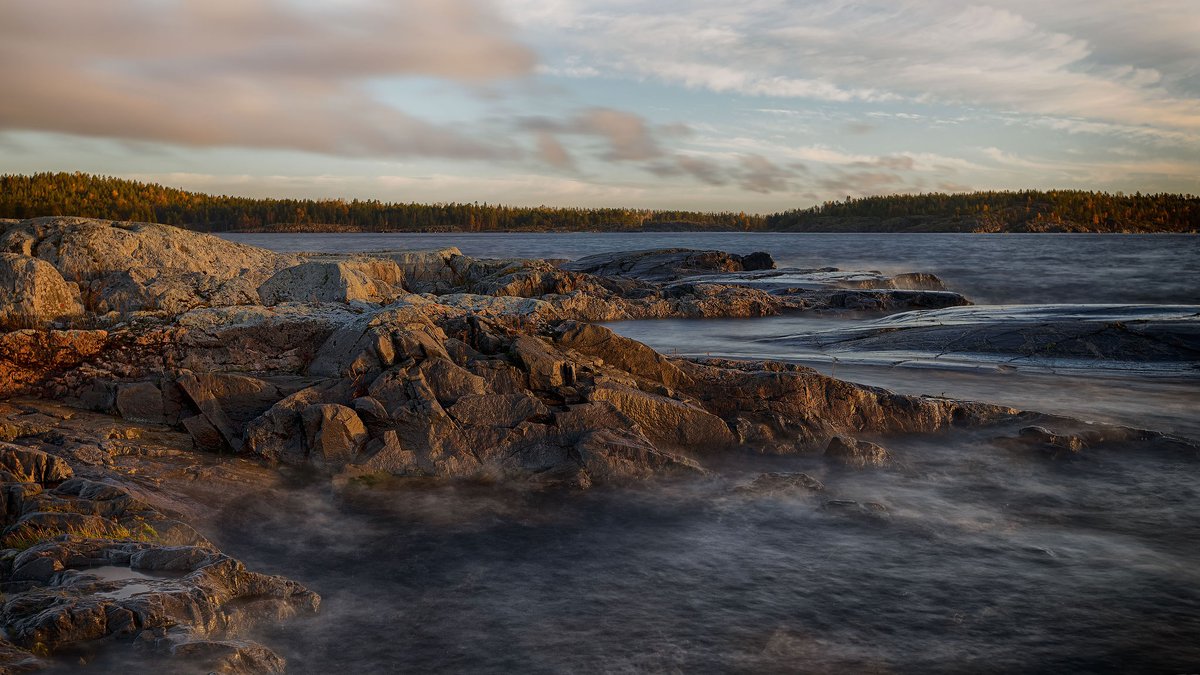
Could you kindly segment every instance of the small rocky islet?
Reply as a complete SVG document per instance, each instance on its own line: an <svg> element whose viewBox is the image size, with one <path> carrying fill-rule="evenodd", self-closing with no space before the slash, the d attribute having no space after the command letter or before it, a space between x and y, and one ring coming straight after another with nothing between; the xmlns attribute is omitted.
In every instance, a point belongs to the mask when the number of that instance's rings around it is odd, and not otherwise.
<svg viewBox="0 0 1200 675"><path fill-rule="evenodd" d="M118 652L221 672L281 672L284 658L252 639L257 625L290 621L320 611L320 597L303 582L250 571L201 534L206 514L238 494L280 486L287 471L302 471L338 486L370 484L373 479L523 483L561 491L666 476L703 476L726 453L823 453L831 461L859 471L890 463L886 435L936 432L952 426L992 428L1015 444L1056 456L1116 442L1166 441L1195 452L1189 442L1142 430L1092 424L982 403L902 395L833 379L806 367L778 362L671 358L596 323L631 319L763 317L787 313L945 309L970 304L932 275L777 269L770 255L672 249L596 255L574 261L472 258L453 248L351 255L281 254L163 225L57 217L0 222L0 484L4 520L1 545L0 672L23 672L107 658ZM742 487L744 495L823 487L808 475L771 473Z"/></svg>

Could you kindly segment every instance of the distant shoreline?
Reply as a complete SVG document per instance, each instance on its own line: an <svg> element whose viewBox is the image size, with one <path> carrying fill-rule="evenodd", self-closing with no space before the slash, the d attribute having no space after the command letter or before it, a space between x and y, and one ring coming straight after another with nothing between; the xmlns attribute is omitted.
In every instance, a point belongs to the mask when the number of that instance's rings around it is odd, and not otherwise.
<svg viewBox="0 0 1200 675"><path fill-rule="evenodd" d="M1200 196L1170 193L1132 194L1074 190L1037 190L881 195L833 201L769 214L725 211L607 207L516 206L474 202L452 203L390 202L356 199L279 199L213 195L131 180L81 173L44 173L0 176L0 218L25 219L42 216L72 216L118 221L153 222L207 233L328 232L642 232L985 233L1200 233Z"/></svg>

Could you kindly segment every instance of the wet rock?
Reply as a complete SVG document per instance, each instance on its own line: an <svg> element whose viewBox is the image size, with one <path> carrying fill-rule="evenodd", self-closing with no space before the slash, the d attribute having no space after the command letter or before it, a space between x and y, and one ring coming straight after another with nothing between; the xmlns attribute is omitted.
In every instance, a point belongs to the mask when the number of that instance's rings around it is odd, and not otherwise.
<svg viewBox="0 0 1200 675"><path fill-rule="evenodd" d="M70 286L52 265L36 258L9 253L0 253L0 330L11 330L41 326L53 322L81 316L84 312L77 287Z"/></svg>
<svg viewBox="0 0 1200 675"><path fill-rule="evenodd" d="M151 639L187 635L202 639L210 635L240 633L258 621L317 611L320 597L290 580L249 572L240 562L219 554L194 560L198 564L181 577L149 579L132 575L126 579L112 580L87 575L86 569L72 572L70 565L127 565L132 557L154 546L92 539L48 542L25 551L14 560L14 570L24 570L34 561L49 561L60 570L37 587L9 599L0 611L0 624L14 643L27 648L35 646L52 652L104 638Z"/></svg>
<svg viewBox="0 0 1200 675"><path fill-rule="evenodd" d="M869 522L887 522L891 517L886 506L876 502L859 502L854 500L840 499L830 499L823 503L821 509L826 512L842 516L846 516Z"/></svg>
<svg viewBox="0 0 1200 675"><path fill-rule="evenodd" d="M1044 427L1038 426L1029 426L1018 430L1019 438L1027 444L1040 445L1055 450L1065 451L1071 453L1078 453L1088 446L1087 442L1081 437L1076 435L1063 435L1057 434Z"/></svg>
<svg viewBox="0 0 1200 675"><path fill-rule="evenodd" d="M771 472L758 475L750 483L736 487L734 491L745 494L765 495L784 494L798 492L818 492L824 490L824 485L819 481L806 473L792 472Z"/></svg>
<svg viewBox="0 0 1200 675"><path fill-rule="evenodd" d="M825 456L839 461L848 466L856 468L879 467L885 466L891 463L892 457L889 451L879 445L845 436L836 436L831 438L824 452Z"/></svg>
<svg viewBox="0 0 1200 675"><path fill-rule="evenodd" d="M584 257L560 266L565 270L605 276L621 276L650 281L666 281L708 273L770 269L776 266L768 253L755 253L748 256L741 256L720 251L684 249L660 249L642 251L607 253Z"/></svg>
<svg viewBox="0 0 1200 675"><path fill-rule="evenodd" d="M274 305L284 302L338 302L347 303L356 301L373 303L386 302L405 292L403 286L403 273L394 261L364 258L357 260L347 260L326 262L311 261L280 270L258 288L259 297L265 305Z"/></svg>
<svg viewBox="0 0 1200 675"><path fill-rule="evenodd" d="M305 435L310 453L310 461L318 465L330 467L339 467L353 460L368 437L365 426L353 409L337 404L315 404L304 408L301 414Z"/></svg>
<svg viewBox="0 0 1200 675"><path fill-rule="evenodd" d="M204 671L226 675L254 675L268 673L286 673L286 660L263 645L248 640L190 640L171 645L168 652L170 656L181 661L195 664Z"/></svg>
<svg viewBox="0 0 1200 675"><path fill-rule="evenodd" d="M6 640L0 640L0 672L4 675L14 675L20 673L26 673L44 670L49 668L50 664L32 653L13 644Z"/></svg>
<svg viewBox="0 0 1200 675"><path fill-rule="evenodd" d="M200 568L213 562L219 558L219 554L208 548L193 546L181 546L177 547L161 547L145 548L130 555L129 562L130 569L180 572L188 572Z"/></svg>

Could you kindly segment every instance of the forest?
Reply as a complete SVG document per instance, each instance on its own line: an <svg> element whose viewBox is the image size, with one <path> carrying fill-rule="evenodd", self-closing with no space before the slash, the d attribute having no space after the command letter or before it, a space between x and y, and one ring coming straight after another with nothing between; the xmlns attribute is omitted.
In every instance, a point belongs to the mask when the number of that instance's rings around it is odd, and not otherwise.
<svg viewBox="0 0 1200 675"><path fill-rule="evenodd" d="M20 219L43 216L64 215L164 223L201 231L248 231L271 232L325 231L368 232L403 231L649 231L684 230L834 232L1197 232L1200 228L1200 197L1180 194L1115 194L1077 190L1015 191L877 196L839 201L764 216L739 212L705 212L615 208L516 207L496 204L464 203L429 204L352 200L263 199L198 193L144 182L80 173L40 173L0 176L0 218Z"/></svg>

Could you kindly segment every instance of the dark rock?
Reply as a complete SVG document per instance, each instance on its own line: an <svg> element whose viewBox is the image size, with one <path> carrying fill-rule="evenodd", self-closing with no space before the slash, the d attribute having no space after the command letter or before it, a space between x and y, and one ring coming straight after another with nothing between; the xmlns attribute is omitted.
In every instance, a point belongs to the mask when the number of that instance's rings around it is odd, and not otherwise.
<svg viewBox="0 0 1200 675"><path fill-rule="evenodd" d="M760 252L748 255L750 267L746 267L746 258L720 251L683 249L658 249L642 251L606 253L588 256L561 265L562 269L604 276L621 276L650 281L668 281L708 273L770 269L774 267L774 262L768 254Z"/></svg>
<svg viewBox="0 0 1200 675"><path fill-rule="evenodd" d="M856 439L846 436L834 436L829 442L824 452L825 456L839 461L849 466L857 468L880 467L890 464L892 460L891 454L884 448L876 444Z"/></svg>
<svg viewBox="0 0 1200 675"><path fill-rule="evenodd" d="M118 385L115 400L115 406L119 414L126 420L159 424L166 422L166 416L162 391L154 384L149 382L137 382Z"/></svg>
<svg viewBox="0 0 1200 675"><path fill-rule="evenodd" d="M1082 437L1075 435L1060 435L1040 426L1029 426L1019 430L1019 436L1022 441L1030 444L1041 445L1056 450L1062 450L1071 453L1078 453L1087 447L1087 443Z"/></svg>
<svg viewBox="0 0 1200 675"><path fill-rule="evenodd" d="M736 487L736 491L740 493L764 495L783 494L799 491L810 492L822 491L825 487L820 481L805 473L772 472L760 474L748 484Z"/></svg>

